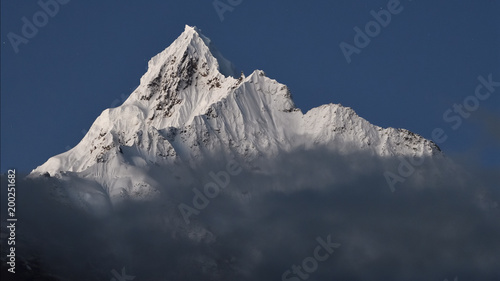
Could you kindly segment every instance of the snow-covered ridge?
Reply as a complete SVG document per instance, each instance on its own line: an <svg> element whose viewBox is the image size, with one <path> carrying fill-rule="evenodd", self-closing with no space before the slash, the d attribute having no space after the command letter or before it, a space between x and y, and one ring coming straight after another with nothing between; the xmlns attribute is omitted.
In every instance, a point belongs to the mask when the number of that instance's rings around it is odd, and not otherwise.
<svg viewBox="0 0 500 281"><path fill-rule="evenodd" d="M336 104L323 105L313 109L304 114L295 106L288 88L283 84L267 77L263 71L257 70L248 76L235 76L233 65L219 53L210 40L195 27L186 26L185 31L167 48L149 61L147 71L140 80L140 84L121 106L105 110L96 120L80 143L71 150L53 157L33 171L31 175L42 175L59 176L71 172L81 177L95 179L114 195L132 191L135 187L153 185L153 181L144 178L141 171L150 165L169 166L177 162L194 163L221 151L226 158L236 158L249 162L259 157L271 157L283 151L291 151L298 147L310 148L320 145L345 153L364 151L380 156L404 155L413 157L440 155L439 149L434 143L406 130L378 127L358 116L352 109Z"/></svg>

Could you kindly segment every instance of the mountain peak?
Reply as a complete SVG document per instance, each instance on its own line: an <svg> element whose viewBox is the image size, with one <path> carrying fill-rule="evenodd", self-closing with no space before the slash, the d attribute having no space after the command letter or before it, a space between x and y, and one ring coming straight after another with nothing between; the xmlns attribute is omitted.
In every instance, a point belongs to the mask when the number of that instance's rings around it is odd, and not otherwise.
<svg viewBox="0 0 500 281"><path fill-rule="evenodd" d="M185 27L184 33L185 32L192 31L199 32L199 29L195 26L191 26L186 24Z"/></svg>
<svg viewBox="0 0 500 281"><path fill-rule="evenodd" d="M201 37L207 37L203 35L201 29L200 29L195 26L191 26L186 24L185 27L184 31L181 35L180 38L182 35L183 34L195 34Z"/></svg>
<svg viewBox="0 0 500 281"><path fill-rule="evenodd" d="M235 77L235 72L233 64L229 60L225 59L208 37L204 36L197 27L186 25L184 31L171 45L151 59L148 63L148 70L145 75L141 78L141 84L150 82L152 78L156 77L163 67L179 62L183 63L186 58L193 60L201 60L205 63L201 66L213 73L219 72L225 76L231 76Z"/></svg>
<svg viewBox="0 0 500 281"><path fill-rule="evenodd" d="M200 33L199 29L186 25L184 32L167 48L150 60L147 72L142 76L140 84L121 106L105 110L96 120L80 143L71 150L53 157L35 170L35 174L61 175L67 172L74 172L83 177L93 178L108 189L118 193L125 186L132 187L143 184L143 180L129 176L132 171L139 171L153 165L168 167L178 162L195 164L216 154L228 158L240 158L249 163L259 157L274 157L282 151L290 151L302 147L308 148L320 145L345 153L355 153L359 151L369 151L378 156L404 155L414 157L432 156L438 152L431 142L417 135L409 135L401 131L377 127L355 114L353 110L339 105L322 106L303 114L294 104L287 86L267 77L263 71L257 70L248 76L242 75L236 78L231 63L220 54L209 38Z"/></svg>

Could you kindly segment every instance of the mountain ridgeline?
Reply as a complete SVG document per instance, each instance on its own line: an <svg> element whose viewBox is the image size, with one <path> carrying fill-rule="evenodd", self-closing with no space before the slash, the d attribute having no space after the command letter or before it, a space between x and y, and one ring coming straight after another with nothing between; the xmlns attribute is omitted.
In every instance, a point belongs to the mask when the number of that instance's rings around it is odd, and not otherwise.
<svg viewBox="0 0 500 281"><path fill-rule="evenodd" d="M287 86L267 77L263 71L257 70L248 76L235 74L233 65L217 51L210 39L201 34L196 27L186 26L185 31L167 48L149 61L147 71L140 80L140 84L121 106L104 110L78 145L66 152L53 157L33 171L32 175L45 175L62 178L69 175L95 182L105 190L112 203L124 197L141 199L155 196L157 181L147 173L151 166L168 168L182 163L194 168L198 163L215 158L225 162L235 158L243 167L252 168L257 160L272 159L283 153L322 146L329 150L347 155L361 152L380 157L441 157L441 152L433 142L404 129L384 128L373 125L359 116L350 108L335 104L322 105L305 113L295 106Z"/></svg>

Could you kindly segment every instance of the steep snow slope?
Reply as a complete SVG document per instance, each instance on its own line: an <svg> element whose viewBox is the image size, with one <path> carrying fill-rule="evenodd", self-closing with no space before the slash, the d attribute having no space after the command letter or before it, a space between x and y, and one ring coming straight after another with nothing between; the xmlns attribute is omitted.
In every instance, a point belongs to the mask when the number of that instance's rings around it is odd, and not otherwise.
<svg viewBox="0 0 500 281"><path fill-rule="evenodd" d="M295 106L287 87L267 77L263 71L257 70L248 76L236 76L232 64L219 53L208 38L201 34L197 28L186 26L185 30L172 45L151 59L138 87L121 106L105 110L97 119L81 142L71 150L51 158L32 172L33 176L44 174L59 177L70 175L94 180L98 182L113 200L125 196L140 198L154 196L156 181L145 173L151 166L164 166L165 170L180 162L195 166L198 161L217 155L227 159L236 157L243 163L251 163L254 159L272 157L283 151L292 151L297 148L310 148L321 145L346 154L363 151L382 157L401 155L412 157L426 157L442 154L434 143L406 130L389 128L385 129L371 124L356 114L352 109L336 104L329 104L312 109L304 114Z"/></svg>

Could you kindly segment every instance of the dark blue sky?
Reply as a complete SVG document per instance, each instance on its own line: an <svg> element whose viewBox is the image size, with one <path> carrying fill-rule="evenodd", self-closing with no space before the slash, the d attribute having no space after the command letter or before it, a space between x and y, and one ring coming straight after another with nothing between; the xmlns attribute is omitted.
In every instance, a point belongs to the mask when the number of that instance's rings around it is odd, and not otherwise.
<svg viewBox="0 0 500 281"><path fill-rule="evenodd" d="M171 44L184 29L185 24L198 26L217 45L222 54L247 74L261 68L270 77L290 86L296 103L303 111L330 102L352 107L359 115L379 126L405 128L429 138L435 128L442 128L449 138L439 145L447 154L480 162L486 167L500 168L500 87L478 105L455 131L451 128L459 121L447 122L442 118L445 112L474 94L480 75L500 82L500 0L471 1L433 1L401 0L402 11L392 15L390 23L358 53L351 56L352 62L348 64L339 46L342 41L354 45L355 26L362 28L374 18L369 12L385 9L391 0L307 1L277 1L245 0L220 18L211 1L81 1L73 0L61 6L59 10L26 44L19 44L17 54L9 39L9 32L22 36L23 16L31 21L42 8L34 1L1 0L1 172L11 167L24 171L29 171L70 146L76 145L98 115L106 108L119 105L137 86L150 58ZM236 3L240 1L220 0L224 3ZM458 112L448 115L457 119Z"/></svg>

